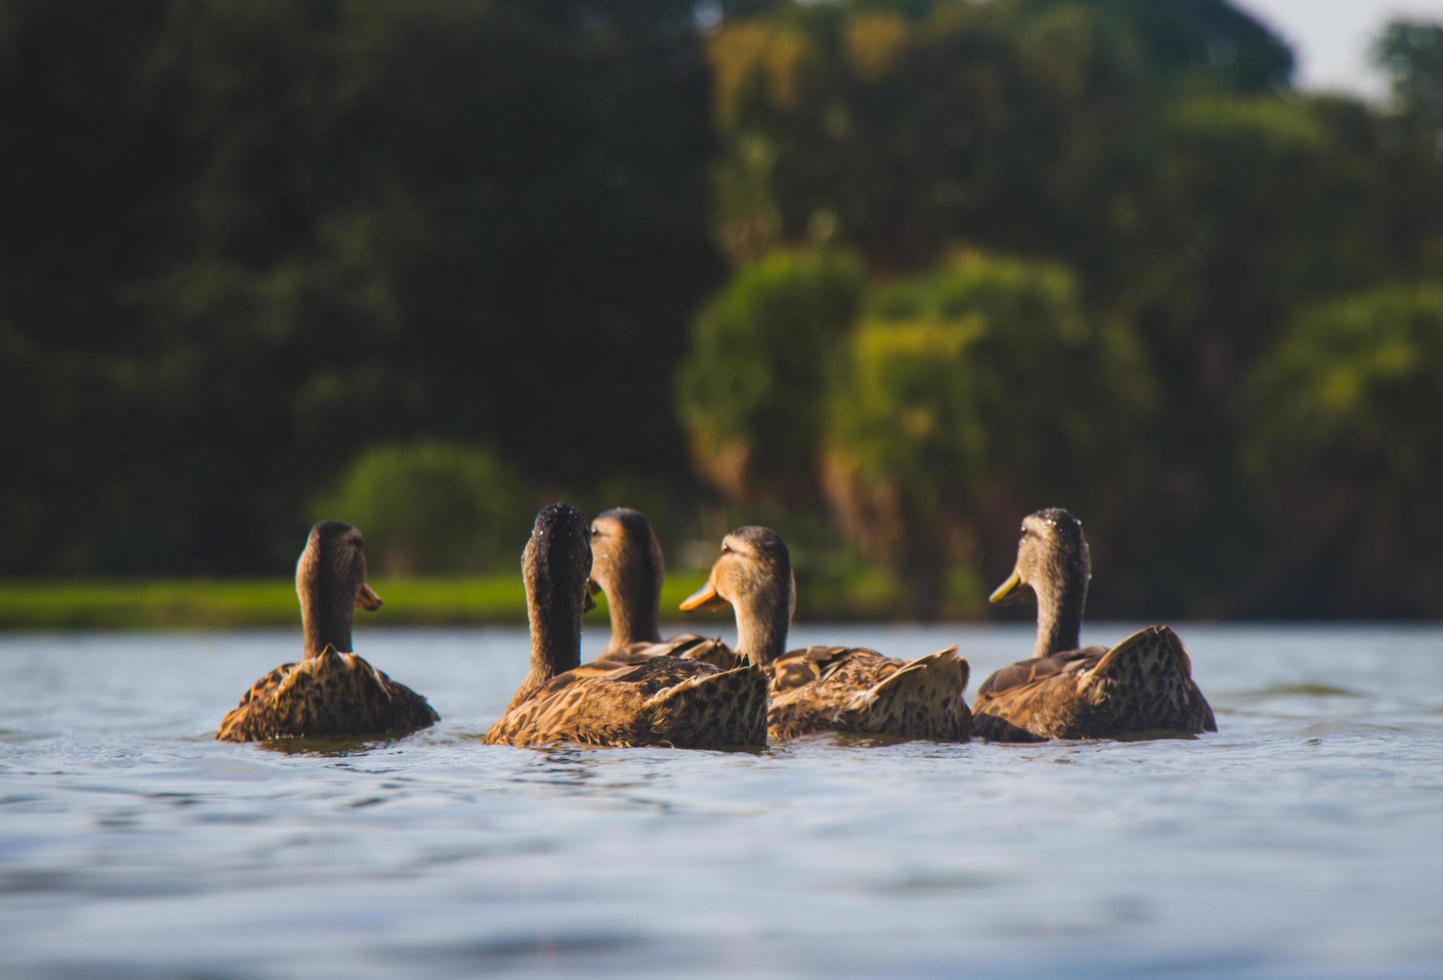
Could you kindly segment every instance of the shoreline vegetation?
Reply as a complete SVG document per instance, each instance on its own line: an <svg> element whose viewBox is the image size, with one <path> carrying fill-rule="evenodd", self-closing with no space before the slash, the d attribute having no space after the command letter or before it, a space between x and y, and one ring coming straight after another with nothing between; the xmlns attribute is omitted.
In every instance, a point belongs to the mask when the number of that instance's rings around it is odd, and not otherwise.
<svg viewBox="0 0 1443 980"><path fill-rule="evenodd" d="M1235 0L992 0L492 3L422 0L399 3L28 2L0 5L0 116L12 132L0 187L0 412L0 565L0 583L278 575L293 563L304 527L334 517L363 530L377 579L515 572L519 530L543 502L637 507L688 568L731 527L763 523L808 559L800 618L980 619L986 594L1015 559L1017 522L1042 507L1063 506L1083 520L1108 582L1097 613L1196 618L1443 617L1443 550L1419 544L1443 539L1443 345L1443 20L1390 20L1367 44L1389 88L1375 99L1297 89L1290 45ZM290 599L191 584L118 595L93 585L10 595L6 623L291 622ZM519 621L520 598L509 578L393 593L386 622Z"/></svg>
<svg viewBox="0 0 1443 980"><path fill-rule="evenodd" d="M0 579L0 633L270 628L299 630L299 614L293 581L279 578L211 579ZM515 572L497 572L479 575L398 579L372 578L372 584L387 604L376 614L357 615L360 628L444 626L524 626L527 621L524 587ZM908 604L904 586L884 575L867 570L843 575L833 574L810 582L797 613L808 622L839 623L943 621L983 621L990 617L984 593L959 580L939 617L921 617ZM668 575L662 594L662 634L691 631L708 634L732 624L731 611L685 614L676 610L680 601L705 583L705 570L681 570ZM587 631L609 629L605 595L597 595L598 607L585 615ZM1130 618L1113 609L1104 619ZM1430 618L1404 619L1398 622L1434 623ZM1173 616L1168 619L1193 619L1197 616ZM977 602L964 597L981 594ZM1232 618L1259 621L1246 615Z"/></svg>
<svg viewBox="0 0 1443 980"><path fill-rule="evenodd" d="M138 630L191 628L214 629L268 627L299 628L299 617L294 582L283 578L209 579L115 579L0 579L0 631ZM359 627L481 625L524 625L527 618L524 587L518 574L510 571L468 576L391 579L376 577L371 582L386 604L374 615L357 616ZM902 587L885 576L861 574L816 581L803 601L808 620L855 621L895 619L904 616ZM731 620L731 612L689 615L674 611L681 600L705 583L706 570L681 570L668 575L662 594L663 619L704 631ZM605 629L608 615L604 596L598 596L598 608L586 615L587 629ZM960 603L948 612L956 618L977 618L982 609Z"/></svg>

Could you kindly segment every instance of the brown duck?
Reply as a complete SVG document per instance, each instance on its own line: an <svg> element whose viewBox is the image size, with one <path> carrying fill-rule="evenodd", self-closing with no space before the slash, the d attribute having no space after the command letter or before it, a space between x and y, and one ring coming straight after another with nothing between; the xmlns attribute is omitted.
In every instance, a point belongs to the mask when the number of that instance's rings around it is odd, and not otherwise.
<svg viewBox="0 0 1443 980"><path fill-rule="evenodd" d="M998 741L1032 741L1176 732L1189 734L1217 730L1213 712L1191 676L1190 660L1177 634L1168 626L1153 626L1137 631L1112 647L1079 647L1079 637L1091 572L1089 549L1079 520L1066 510L1055 508L1036 512L1023 520L1015 571L991 596L992 603L1023 601L1031 591L1039 606L1035 656L997 671L979 689L973 707L977 734Z"/></svg>
<svg viewBox="0 0 1443 980"><path fill-rule="evenodd" d="M363 539L356 527L338 521L323 521L313 526L297 565L296 584L301 609L304 637L304 659L278 667L255 683L222 721L216 738L231 741L252 741L291 737L397 735L428 727L440 718L422 696L393 680L351 651L354 608L379 609L383 602L368 584Z"/></svg>
<svg viewBox="0 0 1443 980"><path fill-rule="evenodd" d="M560 503L547 506L537 516L522 560L531 630L531 669L502 717L485 736L485 742L523 746L564 743L626 747L656 745L697 748L761 747L766 739L766 676L751 664L726 671L707 663L670 656L617 656L579 665L581 616L590 598L589 581L592 559L587 525L579 512Z"/></svg>
<svg viewBox="0 0 1443 980"><path fill-rule="evenodd" d="M967 740L971 731L971 717L963 696L970 668L953 647L910 662L884 656L873 649L820 645L786 653L787 632L795 607L795 581L786 544L777 532L756 526L739 528L727 535L705 586L682 603L683 611L733 606L738 630L737 651L764 669L771 680L767 727L773 738L787 738L823 730L943 740Z"/></svg>
<svg viewBox="0 0 1443 980"><path fill-rule="evenodd" d="M727 670L747 663L718 638L691 633L676 635L663 641L658 627L660 598L665 569L661 546L647 518L637 510L622 507L609 510L595 517L591 524L592 567L588 587L593 596L600 590L606 597L611 626L611 638L601 660L645 656L672 656L707 662Z"/></svg>

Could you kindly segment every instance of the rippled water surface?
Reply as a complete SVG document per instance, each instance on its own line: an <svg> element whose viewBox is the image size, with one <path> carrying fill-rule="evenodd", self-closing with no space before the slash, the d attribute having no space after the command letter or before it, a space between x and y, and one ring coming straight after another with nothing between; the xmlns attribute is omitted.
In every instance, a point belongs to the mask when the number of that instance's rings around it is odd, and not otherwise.
<svg viewBox="0 0 1443 980"><path fill-rule="evenodd" d="M429 696L445 719L437 728L397 742L302 752L213 742L214 726L252 680L296 651L292 633L0 637L0 973L8 975L183 976L556 974L862 974L1443 976L1443 630L1432 627L1181 627L1223 732L1193 740L1006 745L856 744L820 736L754 754L644 750L519 750L478 744L525 670L526 635L515 630L360 632L357 647L376 664ZM794 642L861 643L911 657L957 641L973 664L973 689L990 670L1028 653L1030 632L1011 628L816 627L794 631ZM1085 641L1118 639L1125 627L1094 624Z"/></svg>

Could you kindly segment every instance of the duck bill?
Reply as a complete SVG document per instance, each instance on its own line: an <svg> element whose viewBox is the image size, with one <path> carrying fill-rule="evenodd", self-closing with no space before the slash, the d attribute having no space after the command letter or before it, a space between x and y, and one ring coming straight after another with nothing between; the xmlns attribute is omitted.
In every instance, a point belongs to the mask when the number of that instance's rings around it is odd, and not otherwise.
<svg viewBox="0 0 1443 980"><path fill-rule="evenodd" d="M689 612L725 609L728 603L718 592L713 582L709 580L703 587L684 600L679 606L680 610Z"/></svg>
<svg viewBox="0 0 1443 980"><path fill-rule="evenodd" d="M379 610L384 604L382 599L367 583L363 583L357 594L356 603L357 607L369 611Z"/></svg>
<svg viewBox="0 0 1443 980"><path fill-rule="evenodd" d="M588 578L584 592L583 605L583 612L589 612L597 607L595 597L600 590L599 584L594 579Z"/></svg>
<svg viewBox="0 0 1443 980"><path fill-rule="evenodd" d="M989 602L993 604L1014 604L1027 601L1031 588L1023 582L1018 571L1014 569L1010 577L996 589L989 597Z"/></svg>

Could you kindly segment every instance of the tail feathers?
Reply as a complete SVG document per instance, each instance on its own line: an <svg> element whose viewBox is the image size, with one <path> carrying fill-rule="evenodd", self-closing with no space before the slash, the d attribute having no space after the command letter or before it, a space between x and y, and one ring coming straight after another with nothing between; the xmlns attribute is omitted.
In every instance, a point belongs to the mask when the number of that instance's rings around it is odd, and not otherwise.
<svg viewBox="0 0 1443 980"><path fill-rule="evenodd" d="M1079 679L1077 689L1083 700L1109 719L1107 734L1156 730L1173 730L1191 733L1216 730L1216 723L1210 707L1191 677L1191 663L1179 637L1168 626L1153 626L1134 633L1109 650L1096 665Z"/></svg>
<svg viewBox="0 0 1443 980"><path fill-rule="evenodd" d="M747 665L748 659L732 650L717 637L708 637L697 635L688 635L681 638L673 655L683 659L708 663L724 671Z"/></svg>
<svg viewBox="0 0 1443 980"><path fill-rule="evenodd" d="M1158 681L1171 675L1184 683L1191 680L1191 664L1181 640L1171 628L1166 626L1150 626L1130 635L1111 648L1093 668L1084 675L1079 684L1079 690L1085 690L1098 681L1127 679L1134 680L1139 676Z"/></svg>
<svg viewBox="0 0 1443 980"><path fill-rule="evenodd" d="M693 746L763 746L766 741L767 692L768 684L766 676L759 668L749 665L719 672L698 675L656 693L648 701L652 730L659 739L680 747Z"/></svg>
<svg viewBox="0 0 1443 980"><path fill-rule="evenodd" d="M857 694L849 708L860 730L913 737L942 738L965 738L970 734L971 720L963 695L970 676L970 665L966 659L958 656L956 645L917 659L870 688Z"/></svg>
<svg viewBox="0 0 1443 980"><path fill-rule="evenodd" d="M440 718L423 696L394 681L355 653L340 653L328 646L321 654L272 673L252 687L240 705L224 718L217 736L221 740L247 741L289 737L401 734L429 726Z"/></svg>

